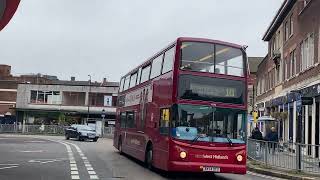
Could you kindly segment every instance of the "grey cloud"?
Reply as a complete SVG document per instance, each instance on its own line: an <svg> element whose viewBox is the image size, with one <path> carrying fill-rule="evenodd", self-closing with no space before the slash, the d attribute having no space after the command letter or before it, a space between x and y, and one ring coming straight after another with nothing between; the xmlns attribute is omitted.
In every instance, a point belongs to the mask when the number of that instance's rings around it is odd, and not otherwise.
<svg viewBox="0 0 320 180"><path fill-rule="evenodd" d="M75 76L79 79L86 80L88 74L92 74L95 80L100 80L104 77L117 82L119 77L174 40L177 36L189 36L210 38L228 41L249 46L248 52L249 56L263 56L267 53L266 44L260 39L282 1L276 0L246 0L242 1L228 0L203 0L199 1L171 0L152 1L148 0L124 1L116 0L23 0L15 16L10 23L0 34L0 63L12 64L14 73L24 73L37 72L56 75L63 79L67 79L71 76Z"/></svg>

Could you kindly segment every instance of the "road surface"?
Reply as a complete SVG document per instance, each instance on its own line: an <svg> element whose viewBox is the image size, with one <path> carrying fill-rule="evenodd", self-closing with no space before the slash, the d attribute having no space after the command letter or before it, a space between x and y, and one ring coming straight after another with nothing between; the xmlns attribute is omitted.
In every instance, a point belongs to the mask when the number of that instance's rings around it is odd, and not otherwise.
<svg viewBox="0 0 320 180"><path fill-rule="evenodd" d="M87 180L91 179L114 180L140 180L144 179L153 180L190 180L198 179L202 180L209 179L224 179L241 180L252 179L256 180L273 179L279 179L249 172L245 175L218 174L213 176L188 174L176 174L168 176L163 173L155 172L149 170L143 167L143 164L127 156L120 155L117 150L113 148L111 139L99 139L98 142L82 142L71 140L66 140L62 137L42 136L3 135L0 134L0 180L53 180L57 179L62 180L78 179Z"/></svg>

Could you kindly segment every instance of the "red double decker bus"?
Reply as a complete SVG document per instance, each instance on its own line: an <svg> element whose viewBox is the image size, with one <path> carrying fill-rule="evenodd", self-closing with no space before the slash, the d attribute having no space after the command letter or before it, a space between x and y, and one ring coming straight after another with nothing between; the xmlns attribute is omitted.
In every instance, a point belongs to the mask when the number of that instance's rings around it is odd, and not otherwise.
<svg viewBox="0 0 320 180"><path fill-rule="evenodd" d="M236 44L213 40L194 38L180 38L121 78L118 102L116 125L114 136L114 146L122 153L127 154L145 162L148 168L153 167L167 171L175 171L229 173L246 174L246 135L247 85L248 79L246 49Z"/></svg>

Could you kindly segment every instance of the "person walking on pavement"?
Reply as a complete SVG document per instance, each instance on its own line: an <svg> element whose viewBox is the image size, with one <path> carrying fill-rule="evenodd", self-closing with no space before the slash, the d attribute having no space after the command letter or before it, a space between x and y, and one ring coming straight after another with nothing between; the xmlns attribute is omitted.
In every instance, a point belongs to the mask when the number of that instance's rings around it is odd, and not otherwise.
<svg viewBox="0 0 320 180"><path fill-rule="evenodd" d="M253 131L252 130L252 134L251 138L254 139L259 140L263 140L263 138L262 134L259 129L258 127L255 127Z"/></svg>
<svg viewBox="0 0 320 180"><path fill-rule="evenodd" d="M272 148L273 151L272 151L274 154L276 146L279 141L278 136L278 134L275 127L271 127L271 130L267 135L265 139L270 142L268 144L269 148L269 154Z"/></svg>

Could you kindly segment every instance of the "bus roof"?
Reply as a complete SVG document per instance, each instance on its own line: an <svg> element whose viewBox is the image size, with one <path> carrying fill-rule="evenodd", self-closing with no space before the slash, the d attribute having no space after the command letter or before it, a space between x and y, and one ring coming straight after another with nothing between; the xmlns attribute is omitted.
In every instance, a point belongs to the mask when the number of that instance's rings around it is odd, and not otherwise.
<svg viewBox="0 0 320 180"><path fill-rule="evenodd" d="M133 73L139 69L139 68L144 66L148 64L156 57L164 51L166 50L178 42L188 41L199 42L205 42L217 44L224 45L236 48L242 49L245 46L243 46L236 44L223 41L210 39L202 38L184 37L180 37L175 40L175 41L171 43L161 50L157 52L157 53L153 55L145 61L138 66L133 69L129 72L123 76L121 76L121 79Z"/></svg>

